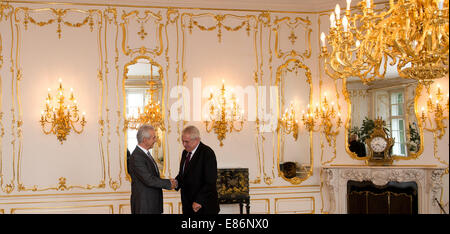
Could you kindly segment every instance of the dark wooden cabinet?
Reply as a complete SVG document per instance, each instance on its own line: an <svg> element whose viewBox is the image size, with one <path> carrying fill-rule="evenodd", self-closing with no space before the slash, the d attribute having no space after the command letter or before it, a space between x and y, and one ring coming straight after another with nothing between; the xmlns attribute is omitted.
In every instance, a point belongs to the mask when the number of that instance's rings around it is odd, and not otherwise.
<svg viewBox="0 0 450 234"><path fill-rule="evenodd" d="M243 205L246 204L246 211L248 215L250 212L249 178L248 168L218 168L217 188L219 201L220 204L240 204L240 213L243 214Z"/></svg>

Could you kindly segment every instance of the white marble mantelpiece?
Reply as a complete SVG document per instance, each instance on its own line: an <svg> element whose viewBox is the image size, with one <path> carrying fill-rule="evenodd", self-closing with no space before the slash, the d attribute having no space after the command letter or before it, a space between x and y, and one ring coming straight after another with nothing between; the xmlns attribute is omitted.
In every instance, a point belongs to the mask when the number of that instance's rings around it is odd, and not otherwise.
<svg viewBox="0 0 450 234"><path fill-rule="evenodd" d="M418 210L419 214L441 214L440 209L435 200L436 197L439 202L443 187L442 180L442 176L445 172L446 168L433 165L417 165L379 166L351 165L331 165L322 167L324 178L325 198L325 203L324 212L328 213L347 214L347 183L349 180L358 181L371 181L376 185L384 185L391 181L400 182L416 182L418 189Z"/></svg>

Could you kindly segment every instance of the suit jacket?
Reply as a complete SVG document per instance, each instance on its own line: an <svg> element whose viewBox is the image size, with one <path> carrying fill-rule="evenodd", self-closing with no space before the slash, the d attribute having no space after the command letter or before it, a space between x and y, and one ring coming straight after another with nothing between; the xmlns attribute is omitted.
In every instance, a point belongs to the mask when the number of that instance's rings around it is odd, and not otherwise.
<svg viewBox="0 0 450 234"><path fill-rule="evenodd" d="M176 178L178 182L178 186L176 189L181 189L181 200L182 202L183 214L195 214L192 208L193 201L202 205L202 208L196 213L201 214L218 214L220 210L218 200L218 195L216 186L217 176L217 163L214 151L209 147L201 142L200 142L198 147L188 164L183 174L183 168L187 153L186 149L182 152L182 156L179 173Z"/></svg>
<svg viewBox="0 0 450 234"><path fill-rule="evenodd" d="M163 197L162 188L167 189L171 189L171 184L169 179L161 179L158 171L152 161L143 150L136 146L130 158L130 175L132 180L131 189L131 212L134 214L148 213L146 214L159 214L163 213Z"/></svg>
<svg viewBox="0 0 450 234"><path fill-rule="evenodd" d="M366 155L365 144L359 141L353 141L349 143L349 150L357 154L358 157L365 157Z"/></svg>

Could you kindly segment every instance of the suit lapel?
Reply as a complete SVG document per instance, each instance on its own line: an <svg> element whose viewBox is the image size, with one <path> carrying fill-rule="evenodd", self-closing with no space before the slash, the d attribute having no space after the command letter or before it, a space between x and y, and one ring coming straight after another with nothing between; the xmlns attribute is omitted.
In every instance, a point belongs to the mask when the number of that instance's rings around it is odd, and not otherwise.
<svg viewBox="0 0 450 234"><path fill-rule="evenodd" d="M151 165L153 165L150 167L154 169L153 170L158 177L159 175L159 170L156 170L157 166L157 165L153 158L150 158L143 150L136 146L136 149L138 149L140 153L141 156L142 154L142 157L146 158L147 162L148 160Z"/></svg>

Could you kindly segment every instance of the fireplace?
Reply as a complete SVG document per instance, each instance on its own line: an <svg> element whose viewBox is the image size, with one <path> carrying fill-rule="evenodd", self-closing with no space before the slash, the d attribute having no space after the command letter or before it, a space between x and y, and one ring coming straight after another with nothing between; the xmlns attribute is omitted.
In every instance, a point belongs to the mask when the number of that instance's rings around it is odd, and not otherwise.
<svg viewBox="0 0 450 234"><path fill-rule="evenodd" d="M340 214L355 213L381 213L385 214L392 213L431 214L439 214L442 212L437 202L441 199L443 187L442 176L445 172L446 168L433 165L423 165L417 166L413 165L383 166L355 165L328 165L322 167L323 183L323 191L322 198L324 201L323 213L336 213Z"/></svg>
<svg viewBox="0 0 450 234"><path fill-rule="evenodd" d="M416 182L389 182L385 185L379 186L370 181L357 181L349 180L347 183L347 213L350 214L418 214L418 191Z"/></svg>

